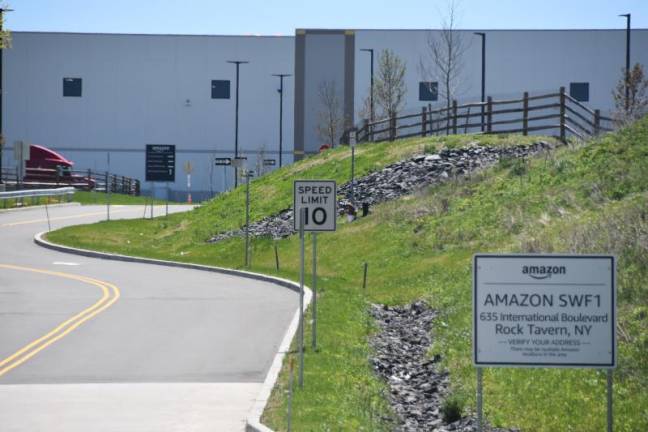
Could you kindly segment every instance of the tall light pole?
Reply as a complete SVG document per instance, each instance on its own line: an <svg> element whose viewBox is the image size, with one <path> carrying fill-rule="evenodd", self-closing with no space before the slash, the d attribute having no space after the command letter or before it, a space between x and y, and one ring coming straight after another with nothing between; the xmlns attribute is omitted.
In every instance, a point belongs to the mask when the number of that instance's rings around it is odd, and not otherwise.
<svg viewBox="0 0 648 432"><path fill-rule="evenodd" d="M625 108L626 114L629 109L629 93L630 71L630 55L631 33L631 13L618 15L621 17L626 17L626 67L625 65L626 71L625 94Z"/></svg>
<svg viewBox="0 0 648 432"><path fill-rule="evenodd" d="M370 54L370 122L375 122L374 107L374 49L360 49L360 51L369 52Z"/></svg>
<svg viewBox="0 0 648 432"><path fill-rule="evenodd" d="M236 60L234 61L227 61L227 63L236 64L236 91L235 114L235 158L238 158L238 128L239 106L239 68L241 64L246 64L250 61L242 61ZM238 185L238 168L235 168L235 189Z"/></svg>
<svg viewBox="0 0 648 432"><path fill-rule="evenodd" d="M481 37L482 58L481 71L481 131L483 132L485 128L484 122L485 118L485 112L484 108L485 98L485 85L486 63L486 34L482 32L474 32L474 34Z"/></svg>
<svg viewBox="0 0 648 432"><path fill-rule="evenodd" d="M3 74L3 50L4 40L1 40L0 43L0 184L3 184L2 177L2 170L4 137L3 132L3 112L2 108L3 104L3 82L2 78ZM13 11L12 9L4 8L0 8L0 35L3 34L4 13Z"/></svg>
<svg viewBox="0 0 648 432"><path fill-rule="evenodd" d="M289 74L272 74L272 75L280 78L280 86L278 91L280 98L279 121L279 167L282 167L282 154L283 150L282 148L283 126L283 83L284 77L289 77L293 75Z"/></svg>

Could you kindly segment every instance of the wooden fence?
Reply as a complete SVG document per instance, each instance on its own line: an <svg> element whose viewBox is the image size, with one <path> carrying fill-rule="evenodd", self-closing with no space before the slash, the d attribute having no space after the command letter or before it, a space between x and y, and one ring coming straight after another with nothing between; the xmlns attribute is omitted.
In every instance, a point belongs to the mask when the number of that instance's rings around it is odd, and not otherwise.
<svg viewBox="0 0 648 432"><path fill-rule="evenodd" d="M15 168L2 168L2 179L9 189L30 189L57 188L63 186L71 186L83 190L95 190L99 192L105 192L118 193L132 195L140 195L140 182L139 180L106 172L98 172L90 170L65 170L61 172L55 169L37 168L26 168L24 178L20 178Z"/></svg>
<svg viewBox="0 0 648 432"><path fill-rule="evenodd" d="M416 136L445 135L464 133L479 133L490 134L519 133L526 135L532 132L553 132L564 142L568 136L575 136L582 139L612 130L613 120L600 114L600 110L592 110L566 93L562 86L557 93L530 96L526 91L521 99L494 100L489 96L485 102L476 102L459 105L455 99L449 107L432 109L431 105L422 108L420 113L388 118L372 122L364 120L362 125L357 131L357 140L361 142L396 139Z"/></svg>

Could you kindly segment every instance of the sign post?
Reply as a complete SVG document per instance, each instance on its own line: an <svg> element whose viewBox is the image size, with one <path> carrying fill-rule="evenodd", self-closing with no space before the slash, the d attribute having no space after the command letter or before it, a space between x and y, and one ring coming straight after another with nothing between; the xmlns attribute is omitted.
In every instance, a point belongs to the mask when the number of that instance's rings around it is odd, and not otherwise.
<svg viewBox="0 0 648 432"><path fill-rule="evenodd" d="M303 388L304 356L304 289L305 267L305 234L304 230L305 224L304 225L305 217L305 209L301 208L299 211L301 216L299 223L300 249L300 285L299 306L300 310L299 329L299 353L300 357L299 378L298 380L300 388Z"/></svg>
<svg viewBox="0 0 648 432"><path fill-rule="evenodd" d="M294 217L294 228L300 232L302 253L301 265L302 285L300 296L303 296L304 250L304 231L312 232L313 249L312 266L313 311L312 342L313 351L317 348L317 249L317 232L324 231L335 231L337 214L337 187L335 181L329 180L295 180L294 185L294 203L293 207ZM300 317L303 322L303 304L301 306ZM303 347L303 331L301 332L301 342Z"/></svg>
<svg viewBox="0 0 648 432"><path fill-rule="evenodd" d="M352 153L351 162L351 200L353 205L356 206L355 197L355 182L354 178L355 174L355 155L356 135L356 131L352 129L349 133L349 144L351 148Z"/></svg>
<svg viewBox="0 0 648 432"><path fill-rule="evenodd" d="M217 166L222 166L223 168L223 191L224 193L227 189L227 183L226 179L227 167L232 165L232 158L215 158L214 161L214 165Z"/></svg>
<svg viewBox="0 0 648 432"><path fill-rule="evenodd" d="M482 405L482 367L536 367L599 368L608 370L608 431L612 425L612 369L616 367L616 320L615 257L606 255L556 255L476 254L473 260L473 360L477 370L478 385L477 402L479 425L481 431Z"/></svg>
<svg viewBox="0 0 648 432"><path fill-rule="evenodd" d="M312 289L314 294L313 297L313 313L312 336L312 349L315 351L317 348L317 299L315 294L317 293L317 232L311 232L312 242Z"/></svg>
<svg viewBox="0 0 648 432"><path fill-rule="evenodd" d="M106 173L106 205L107 217L107 221L110 221L110 204L111 194L112 190L110 182L110 174L109 176L110 170L110 152L107 152L107 167L108 169Z"/></svg>
<svg viewBox="0 0 648 432"><path fill-rule="evenodd" d="M249 235L250 213L250 191L249 189L250 179L253 175L253 171L244 170L240 172L242 173L246 180L246 199L245 222L245 267L250 267L249 241Z"/></svg>
<svg viewBox="0 0 648 432"><path fill-rule="evenodd" d="M176 158L176 154L175 145L146 145L146 173L145 180L152 183L151 196L151 218L153 218L153 212L154 186L155 182L175 182Z"/></svg>

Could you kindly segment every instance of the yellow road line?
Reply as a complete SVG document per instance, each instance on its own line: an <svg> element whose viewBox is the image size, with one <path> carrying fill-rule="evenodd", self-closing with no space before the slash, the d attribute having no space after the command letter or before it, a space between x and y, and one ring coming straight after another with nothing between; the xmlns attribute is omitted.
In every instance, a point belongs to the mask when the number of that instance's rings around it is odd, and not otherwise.
<svg viewBox="0 0 648 432"><path fill-rule="evenodd" d="M56 217L50 218L50 221L62 220L80 218L91 216L103 215L107 212L104 211L100 212L86 213L75 215ZM30 224L47 222L49 220L46 218L32 220L20 221L11 223L1 224L0 227L8 227L22 225ZM125 212L133 210L134 211L136 209L126 209L122 210L115 210L111 211L111 214ZM139 208L138 211L142 211Z"/></svg>
<svg viewBox="0 0 648 432"><path fill-rule="evenodd" d="M60 324L48 333L28 344L0 362L0 376L1 376L28 360L44 349L68 334L85 322L91 319L111 306L117 301L120 296L120 291L115 285L102 281L88 277L53 271L10 265L0 264L0 268L38 273L66 278L83 282L97 286L102 289L102 297L97 302Z"/></svg>

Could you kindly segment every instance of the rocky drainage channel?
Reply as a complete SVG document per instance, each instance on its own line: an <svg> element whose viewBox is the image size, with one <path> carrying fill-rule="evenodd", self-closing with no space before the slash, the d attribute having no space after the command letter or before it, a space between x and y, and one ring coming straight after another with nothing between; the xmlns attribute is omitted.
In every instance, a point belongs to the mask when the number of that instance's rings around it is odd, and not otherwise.
<svg viewBox="0 0 648 432"><path fill-rule="evenodd" d="M395 199L414 192L419 189L472 173L495 164L501 159L510 158L521 158L534 155L552 148L551 144L544 141L538 141L528 146L522 145L504 148L482 146L475 142L463 149L446 149L436 154L418 155L406 160L392 164L355 181L353 187L350 182L339 187L338 192L342 198L338 200L338 212L343 215L347 204L351 203L350 199L353 193L356 202L372 205ZM287 237L295 233L293 226L293 212L290 208L250 224L250 236L270 236L276 239ZM217 234L207 241L211 243L245 235L245 230L241 229Z"/></svg>
<svg viewBox="0 0 648 432"><path fill-rule="evenodd" d="M381 330L370 341L374 356L370 360L375 372L388 382L389 390L388 399L400 423L393 428L396 432L447 432L451 431L466 432L478 431L476 416L470 415L449 423L444 422L442 411L444 401L449 393L449 383L448 374L437 367L439 357L430 358L427 353L431 342L430 332L437 313L426 304L420 301L404 306L391 307L382 305L372 305L370 311ZM514 429L495 429L485 425L484 430L495 432L518 432Z"/></svg>

